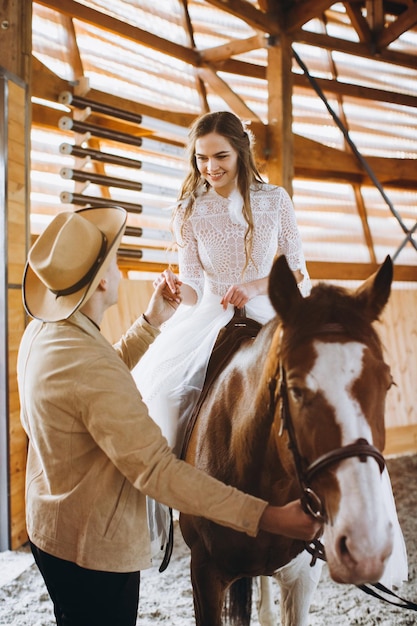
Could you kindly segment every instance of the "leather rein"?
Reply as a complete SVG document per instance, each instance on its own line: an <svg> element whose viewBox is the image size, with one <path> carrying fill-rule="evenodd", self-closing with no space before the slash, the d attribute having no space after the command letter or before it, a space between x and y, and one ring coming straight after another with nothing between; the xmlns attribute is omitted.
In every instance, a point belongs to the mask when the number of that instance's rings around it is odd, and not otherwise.
<svg viewBox="0 0 417 626"><path fill-rule="evenodd" d="M386 466L385 460L381 452L364 438L359 438L356 442L332 450L322 455L309 464L299 451L289 405L288 392L285 369L281 361L279 362L276 373L268 382L270 398L270 406L271 416L275 415L277 404L281 398L280 426L279 435L280 437L286 429L288 436L288 447L292 454L298 480L301 490L301 501L304 511L322 523L327 523L327 515L323 504L320 498L311 487L311 482L316 476L329 467L347 458L359 457L361 462L366 462L368 457L374 458L378 464L381 474ZM380 583L369 585L357 585L363 592L398 607L417 611L417 603L402 598ZM325 549L318 537L309 543L305 542L305 549L311 554L312 558L310 565L314 566L318 558L326 562ZM320 329L319 334L331 333L340 334L345 331L340 324L327 324ZM393 601L379 594L378 591L397 598L400 602Z"/></svg>

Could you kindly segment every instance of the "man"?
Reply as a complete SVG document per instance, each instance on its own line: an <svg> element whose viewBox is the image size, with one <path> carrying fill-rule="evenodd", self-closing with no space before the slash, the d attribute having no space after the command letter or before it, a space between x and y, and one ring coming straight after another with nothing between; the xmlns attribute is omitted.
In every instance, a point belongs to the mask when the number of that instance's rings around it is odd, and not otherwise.
<svg viewBox="0 0 417 626"><path fill-rule="evenodd" d="M30 250L23 280L23 297L26 310L34 319L25 330L18 355L18 379L21 404L21 420L29 439L26 483L27 527L33 553L54 604L56 621L59 626L133 626L136 622L139 594L140 570L151 565L145 494L178 510L204 517L254 536L260 529L305 540L311 540L321 527L302 511L299 501L279 508L225 485L176 458L147 412L130 371L158 333L159 326L171 316L179 302L163 299L163 281L155 291L145 312L113 348L101 334L99 328L105 309L116 303L120 275L115 254L124 232L127 213L121 208L89 208L74 212L62 212L55 217Z"/></svg>

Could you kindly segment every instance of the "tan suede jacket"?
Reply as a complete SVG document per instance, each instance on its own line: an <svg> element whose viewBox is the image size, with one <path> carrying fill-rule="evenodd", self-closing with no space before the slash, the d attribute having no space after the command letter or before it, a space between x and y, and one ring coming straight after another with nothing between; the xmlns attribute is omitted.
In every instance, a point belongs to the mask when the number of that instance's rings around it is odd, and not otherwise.
<svg viewBox="0 0 417 626"><path fill-rule="evenodd" d="M150 545L147 523L145 494L180 511L207 517L218 523L255 535L266 503L219 482L176 458L172 453L158 427L149 416L130 372L158 332L140 318L117 344L112 347L91 321L79 311L64 322L45 323L35 320L28 325L21 343L18 359L18 379L21 402L21 420L29 439L26 481L26 513L28 534L32 542L46 552L90 569L119 572L136 571L150 566Z"/></svg>

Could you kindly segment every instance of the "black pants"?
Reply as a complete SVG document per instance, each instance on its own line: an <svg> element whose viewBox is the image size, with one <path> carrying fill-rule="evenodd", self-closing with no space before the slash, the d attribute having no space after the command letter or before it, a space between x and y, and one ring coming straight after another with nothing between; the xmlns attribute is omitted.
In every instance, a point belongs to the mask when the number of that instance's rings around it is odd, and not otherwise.
<svg viewBox="0 0 417 626"><path fill-rule="evenodd" d="M44 579L50 596L53 602L57 626L135 626L137 617L139 598L140 572L124 573L105 572L86 569L75 564L55 557L41 550L31 543L31 548L36 563Z"/></svg>

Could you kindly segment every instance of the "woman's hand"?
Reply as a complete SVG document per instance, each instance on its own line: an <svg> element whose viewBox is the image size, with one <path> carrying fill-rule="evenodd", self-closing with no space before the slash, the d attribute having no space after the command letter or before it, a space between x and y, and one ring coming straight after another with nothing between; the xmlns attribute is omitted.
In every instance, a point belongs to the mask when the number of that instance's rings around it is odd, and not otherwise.
<svg viewBox="0 0 417 626"><path fill-rule="evenodd" d="M156 290L160 288L161 284L165 284L162 290L162 296L167 300L179 304L181 301L181 288L182 283L174 273L169 269L165 270L154 280L153 285L154 289Z"/></svg>
<svg viewBox="0 0 417 626"><path fill-rule="evenodd" d="M227 291L221 300L222 305L224 310L227 310L228 303L240 309L244 307L249 300L253 297L251 294L250 283L242 284L232 285Z"/></svg>
<svg viewBox="0 0 417 626"><path fill-rule="evenodd" d="M242 284L235 284L230 286L221 300L221 302L225 311L227 309L228 303L238 308L243 308L247 303L250 300L256 296L260 295L264 295L268 293L268 283L269 277L262 278Z"/></svg>

